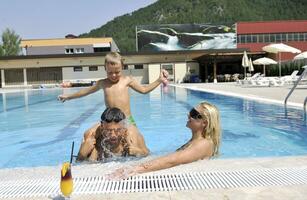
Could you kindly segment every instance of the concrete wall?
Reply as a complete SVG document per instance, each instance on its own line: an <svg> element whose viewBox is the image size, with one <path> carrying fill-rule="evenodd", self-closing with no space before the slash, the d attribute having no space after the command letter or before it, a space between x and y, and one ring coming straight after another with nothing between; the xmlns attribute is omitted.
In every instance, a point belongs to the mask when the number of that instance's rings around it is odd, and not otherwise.
<svg viewBox="0 0 307 200"><path fill-rule="evenodd" d="M140 83L143 84L148 84L148 69L129 69L127 70L123 70L123 74L127 76L131 75L135 79Z"/></svg>
<svg viewBox="0 0 307 200"><path fill-rule="evenodd" d="M183 82L183 79L186 74L187 70L187 67L186 63L175 63L174 65L175 77L174 75L175 79L174 81L175 83L179 83Z"/></svg>
<svg viewBox="0 0 307 200"><path fill-rule="evenodd" d="M77 48L84 48L84 53L93 53L93 45L74 45L72 46L55 46L37 47L28 47L26 51L27 53L27 55L41 55L58 54L65 54L65 49L68 48L73 48L74 50Z"/></svg>
<svg viewBox="0 0 307 200"><path fill-rule="evenodd" d="M63 73L63 82L68 81L73 81L73 82L78 80L91 81L100 79L106 77L106 73L104 67L105 66L98 66L98 71L89 71L89 67L87 66L83 66L82 69L84 70L80 71L74 71L74 67L63 67L62 71Z"/></svg>
<svg viewBox="0 0 307 200"><path fill-rule="evenodd" d="M68 81L76 82L81 80L86 81L92 81L104 78L108 77L107 76L104 66L98 66L98 71L89 71L89 67L85 66L82 67L83 71L74 71L74 67L63 67L63 82ZM131 69L123 70L122 73L127 76L131 75L132 76L138 81L142 84L147 84L148 82L148 68L143 68L145 69Z"/></svg>
<svg viewBox="0 0 307 200"><path fill-rule="evenodd" d="M151 83L155 81L159 77L160 73L160 64L148 64L148 83Z"/></svg>

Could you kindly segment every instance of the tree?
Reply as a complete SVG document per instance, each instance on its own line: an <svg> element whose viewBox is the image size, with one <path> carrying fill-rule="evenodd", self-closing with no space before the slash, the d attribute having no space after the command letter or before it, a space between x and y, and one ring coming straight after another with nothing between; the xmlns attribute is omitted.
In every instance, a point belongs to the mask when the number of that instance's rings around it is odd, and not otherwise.
<svg viewBox="0 0 307 200"><path fill-rule="evenodd" d="M11 30L7 28L2 34L2 44L0 47L0 55L4 56L8 56L17 55L19 54L21 50L20 45L21 40L20 36L16 34L14 30Z"/></svg>
<svg viewBox="0 0 307 200"><path fill-rule="evenodd" d="M0 56L3 56L4 54L3 49L1 44L0 46Z"/></svg>

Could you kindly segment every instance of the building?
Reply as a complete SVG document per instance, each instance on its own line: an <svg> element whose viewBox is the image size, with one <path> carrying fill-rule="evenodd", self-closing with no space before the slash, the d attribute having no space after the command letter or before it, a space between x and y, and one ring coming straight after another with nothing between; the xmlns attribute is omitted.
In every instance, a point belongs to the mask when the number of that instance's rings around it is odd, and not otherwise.
<svg viewBox="0 0 307 200"><path fill-rule="evenodd" d="M286 21L269 21L247 22L238 22L236 27L237 31L237 48L246 48L253 52L259 52L263 51L262 47L267 45L271 43L283 43L301 50L302 52L307 50L307 20L288 20ZM292 60L295 55L290 53L281 53L281 60ZM277 55L271 54L270 57L277 59Z"/></svg>
<svg viewBox="0 0 307 200"><path fill-rule="evenodd" d="M65 54L72 54L93 53L100 52L119 51L119 50L115 42L112 38L76 38L67 36L69 37L58 39L45 39L23 40L21 42L21 46L23 49L24 55L44 55Z"/></svg>
<svg viewBox="0 0 307 200"><path fill-rule="evenodd" d="M171 80L176 83L184 81L187 76L192 77L196 77L203 82L224 81L227 79L219 79L219 77L227 75L242 74L243 70L241 64L243 52L247 51L249 58L256 59L265 56L271 57L277 60L276 55L267 53L262 50L262 47L270 43L275 43L282 42L294 47L298 48L303 51L307 51L307 20L290 21L250 22L240 22L236 23L235 41L235 47L220 49L191 49L167 51L155 51L133 52L122 54L125 65L123 72L124 74L133 76L143 84L150 83L158 77L161 68L168 70ZM22 56L0 57L0 87L30 87L41 84L59 84L66 81L73 82L89 82L106 77L104 66L104 57L106 52L119 50L116 44L112 38L66 38L64 39L32 40L23 40L21 44L26 54ZM282 53L282 61L291 60L295 55L286 53ZM163 40L167 41L166 34L160 34L159 37L164 36ZM149 34L156 33L147 31Z"/></svg>

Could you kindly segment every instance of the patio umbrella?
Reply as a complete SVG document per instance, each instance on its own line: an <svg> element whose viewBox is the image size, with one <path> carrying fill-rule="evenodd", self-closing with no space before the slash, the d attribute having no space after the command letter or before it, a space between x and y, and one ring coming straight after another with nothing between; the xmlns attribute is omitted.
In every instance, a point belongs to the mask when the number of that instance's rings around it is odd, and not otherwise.
<svg viewBox="0 0 307 200"><path fill-rule="evenodd" d="M251 57L249 60L249 71L252 72L254 71L253 63L252 62Z"/></svg>
<svg viewBox="0 0 307 200"><path fill-rule="evenodd" d="M292 59L295 60L303 60L303 62L301 63L306 64L307 56L307 51L306 51L304 52L303 52L297 55Z"/></svg>
<svg viewBox="0 0 307 200"><path fill-rule="evenodd" d="M253 64L258 65L263 65L263 73L265 77L265 67L266 65L277 64L277 62L275 60L265 57L261 58L260 58L253 61Z"/></svg>
<svg viewBox="0 0 307 200"><path fill-rule="evenodd" d="M275 44L271 44L263 47L262 49L267 52L274 53L279 55L279 77L281 77L281 58L280 53L282 52L297 53L301 53L301 50L295 48L282 43L277 43Z"/></svg>
<svg viewBox="0 0 307 200"><path fill-rule="evenodd" d="M249 60L246 52L245 50L242 58L242 65L244 69L244 78L246 78L246 68L249 67Z"/></svg>
<svg viewBox="0 0 307 200"><path fill-rule="evenodd" d="M299 54L294 57L294 60L298 60L305 59L307 58L307 51L306 51L304 52L303 52Z"/></svg>

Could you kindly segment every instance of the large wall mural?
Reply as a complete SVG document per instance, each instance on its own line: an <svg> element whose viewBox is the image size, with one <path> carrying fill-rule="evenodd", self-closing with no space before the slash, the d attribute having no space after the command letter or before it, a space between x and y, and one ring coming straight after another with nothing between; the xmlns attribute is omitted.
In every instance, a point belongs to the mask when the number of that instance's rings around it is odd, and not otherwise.
<svg viewBox="0 0 307 200"><path fill-rule="evenodd" d="M137 43L138 51L163 51L186 50L214 49L231 49L236 48L236 33L235 24L231 25L222 25L200 24L171 24L167 25L144 25L136 27L137 37Z"/></svg>

